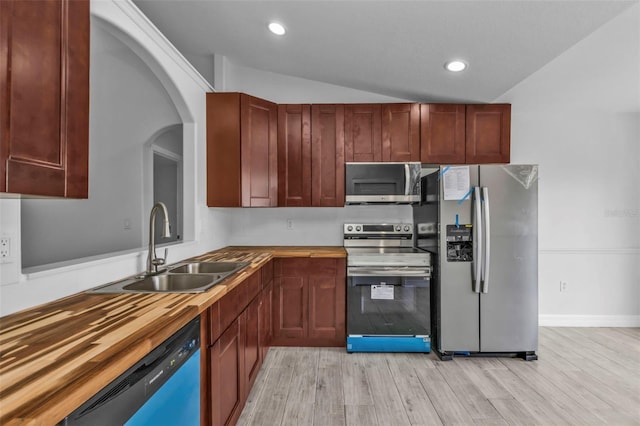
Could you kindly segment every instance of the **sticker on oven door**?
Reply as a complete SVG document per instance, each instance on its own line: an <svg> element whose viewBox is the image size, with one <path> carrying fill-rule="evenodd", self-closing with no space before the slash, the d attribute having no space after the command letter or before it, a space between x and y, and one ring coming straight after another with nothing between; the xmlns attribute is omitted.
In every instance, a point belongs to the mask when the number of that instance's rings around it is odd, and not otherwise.
<svg viewBox="0 0 640 426"><path fill-rule="evenodd" d="M371 299L392 300L394 299L394 285L387 285L383 284L381 285L371 285Z"/></svg>

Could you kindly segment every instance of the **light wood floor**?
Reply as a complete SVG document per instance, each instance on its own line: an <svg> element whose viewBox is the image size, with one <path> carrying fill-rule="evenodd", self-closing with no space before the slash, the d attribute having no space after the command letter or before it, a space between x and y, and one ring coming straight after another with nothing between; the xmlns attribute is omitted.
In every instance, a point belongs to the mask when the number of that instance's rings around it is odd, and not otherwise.
<svg viewBox="0 0 640 426"><path fill-rule="evenodd" d="M348 354L341 348L271 348L239 420L239 425L317 425L328 426L351 425L381 426L402 425L557 425L640 425L640 328L540 328L539 360L530 362L506 358L457 358L448 362L439 362L434 354Z"/></svg>

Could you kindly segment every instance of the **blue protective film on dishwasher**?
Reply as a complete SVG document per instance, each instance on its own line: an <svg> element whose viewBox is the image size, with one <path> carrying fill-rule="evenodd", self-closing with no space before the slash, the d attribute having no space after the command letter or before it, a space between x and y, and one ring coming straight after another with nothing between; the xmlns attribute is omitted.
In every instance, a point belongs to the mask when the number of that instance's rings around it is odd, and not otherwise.
<svg viewBox="0 0 640 426"><path fill-rule="evenodd" d="M171 425L182 426L200 426L200 350L197 350L174 374L169 380L160 387L157 391L124 425L128 426L167 426Z"/></svg>

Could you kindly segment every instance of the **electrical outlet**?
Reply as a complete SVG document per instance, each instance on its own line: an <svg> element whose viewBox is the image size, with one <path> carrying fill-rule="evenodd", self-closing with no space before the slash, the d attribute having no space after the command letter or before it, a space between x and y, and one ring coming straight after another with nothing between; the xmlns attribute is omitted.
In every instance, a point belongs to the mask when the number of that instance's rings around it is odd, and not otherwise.
<svg viewBox="0 0 640 426"><path fill-rule="evenodd" d="M560 281L560 287L559 291L562 292L566 292L568 289L568 283L564 281Z"/></svg>
<svg viewBox="0 0 640 426"><path fill-rule="evenodd" d="M293 220L291 219L287 219L286 222L286 226L287 230L292 230L293 228Z"/></svg>
<svg viewBox="0 0 640 426"><path fill-rule="evenodd" d="M8 261L11 257L11 239L8 237L1 237L0 240L0 261Z"/></svg>

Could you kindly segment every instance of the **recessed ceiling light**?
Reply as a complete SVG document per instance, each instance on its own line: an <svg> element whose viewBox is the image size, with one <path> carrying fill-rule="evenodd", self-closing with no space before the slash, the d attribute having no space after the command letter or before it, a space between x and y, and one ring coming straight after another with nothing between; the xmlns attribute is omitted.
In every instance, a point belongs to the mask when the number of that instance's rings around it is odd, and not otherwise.
<svg viewBox="0 0 640 426"><path fill-rule="evenodd" d="M283 25L279 23L275 22L271 22L268 26L269 30L273 33L277 35L283 35L287 32L286 31Z"/></svg>
<svg viewBox="0 0 640 426"><path fill-rule="evenodd" d="M459 60L454 60L450 61L445 64L445 68L449 71L454 72L459 72L464 70L467 68L467 64L463 61Z"/></svg>

